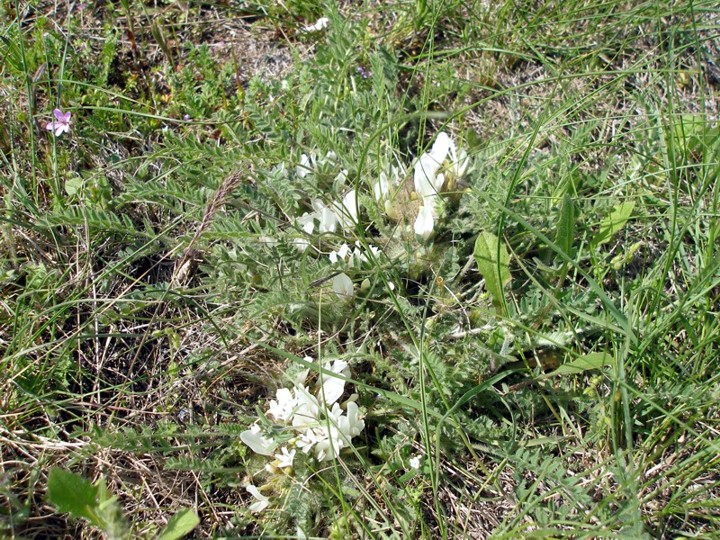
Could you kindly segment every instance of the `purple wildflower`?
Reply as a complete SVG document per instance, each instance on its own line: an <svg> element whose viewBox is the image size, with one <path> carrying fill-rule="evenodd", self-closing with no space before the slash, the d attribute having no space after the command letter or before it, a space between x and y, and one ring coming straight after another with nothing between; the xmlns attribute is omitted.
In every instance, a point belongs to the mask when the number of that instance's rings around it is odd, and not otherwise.
<svg viewBox="0 0 720 540"><path fill-rule="evenodd" d="M56 137L60 136L62 133L70 131L70 121L71 113L69 112L64 113L59 109L55 108L53 112L55 119L46 125L46 129L49 131L53 131Z"/></svg>
<svg viewBox="0 0 720 540"><path fill-rule="evenodd" d="M365 79L369 78L371 76L371 72L363 67L358 65L357 70L357 71L362 78Z"/></svg>

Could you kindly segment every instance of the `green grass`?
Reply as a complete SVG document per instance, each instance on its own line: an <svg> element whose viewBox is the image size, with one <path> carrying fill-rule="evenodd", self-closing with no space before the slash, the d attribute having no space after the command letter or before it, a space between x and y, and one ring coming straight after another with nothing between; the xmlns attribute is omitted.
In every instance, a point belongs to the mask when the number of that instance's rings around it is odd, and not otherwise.
<svg viewBox="0 0 720 540"><path fill-rule="evenodd" d="M109 490L132 529L130 537L154 537L180 508L193 508L201 518L193 537L452 538L716 538L720 527L719 353L720 223L718 92L719 12L712 2L483 2L281 3L261 1L238 3L60 3L55 11L41 2L0 2L0 228L0 537L99 537L97 525L63 514L47 478L54 467L72 471ZM241 442L241 433L267 412L268 402L307 368L309 384L332 376L322 361L342 358L351 368L343 401L355 393L366 426L337 460L318 462L298 451L293 471L265 471L269 460ZM412 191L412 165L443 130L468 152L471 167L446 188L433 236L425 242L412 232L419 203L403 193L391 204L403 219L393 220L373 196L373 184L394 166L405 167L401 180ZM331 205L353 187L358 193L359 224L333 233L305 233L299 220L317 198ZM327 255L343 244L380 247L383 253L356 267L332 265ZM55 138L45 127L55 107L72 112L71 131ZM342 270L354 281L354 298L343 302L332 291L333 276ZM246 485L253 483L271 499L268 509L252 514ZM302 32L323 15L330 19L326 32ZM299 168L302 153L314 160L309 171ZM478 236L493 248L477 251Z"/></svg>

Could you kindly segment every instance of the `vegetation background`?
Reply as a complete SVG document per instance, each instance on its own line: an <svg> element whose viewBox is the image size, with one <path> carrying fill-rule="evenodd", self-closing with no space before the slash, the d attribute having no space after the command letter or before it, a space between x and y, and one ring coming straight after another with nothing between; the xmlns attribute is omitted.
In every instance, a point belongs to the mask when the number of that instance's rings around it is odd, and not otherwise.
<svg viewBox="0 0 720 540"><path fill-rule="evenodd" d="M192 537L455 538L718 538L720 527L720 346L719 161L720 10L711 1L343 1L75 1L1 0L0 27L0 536L16 538L154 537L179 508L194 508L201 520ZM336 462L305 462L265 491L272 505L262 513L250 513L246 486L263 464L238 438L306 358L343 358L352 368L351 385L365 416L365 431ZM397 164L409 167L443 130L470 154L471 168L443 194L444 214L427 243L387 216L373 198L373 183ZM104 506L116 532L58 512L47 495L48 475L55 467L79 474L118 497ZM358 190L359 224L351 231L309 236L296 222L314 198L336 201L350 185ZM356 287L352 301L339 301L329 285L336 271L326 256L345 241L384 250L371 264L346 270ZM70 131L57 136L45 128L55 108L71 112ZM310 170L297 169L303 153L313 158ZM479 254L477 238L496 243ZM306 30L325 16L327 29Z"/></svg>

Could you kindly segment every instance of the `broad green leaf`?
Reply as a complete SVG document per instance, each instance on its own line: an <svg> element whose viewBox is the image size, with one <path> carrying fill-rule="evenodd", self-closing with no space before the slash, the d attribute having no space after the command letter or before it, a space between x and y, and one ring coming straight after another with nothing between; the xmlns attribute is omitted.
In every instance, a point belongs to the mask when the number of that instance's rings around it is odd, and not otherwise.
<svg viewBox="0 0 720 540"><path fill-rule="evenodd" d="M601 222L600 229L593 239L592 244L595 248L607 242L624 227L632 214L635 206L635 201L625 201L618 206Z"/></svg>
<svg viewBox="0 0 720 540"><path fill-rule="evenodd" d="M476 240L473 255L478 266L478 270L485 280L485 284L486 288L493 298L493 302L496 307L502 304L504 297L504 287L510 283L511 277L509 270L509 256L505 245L501 243L496 236L488 232L482 232Z"/></svg>
<svg viewBox="0 0 720 540"><path fill-rule="evenodd" d="M571 362L562 365L544 377L549 377L565 375L576 375L591 370L597 370L607 366L616 366L616 360L611 354L604 352L597 352L584 355L577 358Z"/></svg>
<svg viewBox="0 0 720 540"><path fill-rule="evenodd" d="M695 161L702 161L703 156L710 155L712 151L717 151L717 147L720 140L720 127L714 125L709 121L705 115L691 114L687 114L677 118L673 124L673 129L672 133L675 143L679 145L687 159L694 158Z"/></svg>
<svg viewBox="0 0 720 540"><path fill-rule="evenodd" d="M101 526L97 519L96 510L98 503L98 487L94 486L87 480L81 476L61 469L53 468L50 473L48 483L48 500L56 507L59 512L69 513L74 517L87 519L96 526Z"/></svg>
<svg viewBox="0 0 720 540"><path fill-rule="evenodd" d="M72 177L67 179L65 183L65 190L68 196L72 196L78 193L82 189L84 181L81 177Z"/></svg>
<svg viewBox="0 0 720 540"><path fill-rule="evenodd" d="M565 193L563 197L559 213L557 225L557 231L555 241L559 248L570 257L573 258L573 246L576 218L576 207L572 198L569 194Z"/></svg>
<svg viewBox="0 0 720 540"><path fill-rule="evenodd" d="M197 527L200 521L194 510L190 509L184 509L177 512L169 521L158 538L158 540L177 540L184 537Z"/></svg>

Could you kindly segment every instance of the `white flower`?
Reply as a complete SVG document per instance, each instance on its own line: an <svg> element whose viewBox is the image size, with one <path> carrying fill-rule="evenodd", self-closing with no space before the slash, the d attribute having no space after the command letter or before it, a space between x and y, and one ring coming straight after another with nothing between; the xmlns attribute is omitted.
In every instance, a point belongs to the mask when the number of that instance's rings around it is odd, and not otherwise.
<svg viewBox="0 0 720 540"><path fill-rule="evenodd" d="M399 164L399 167L391 166L389 176L385 171L381 171L379 177L378 181L373 184L373 193L375 199L391 220L397 220L399 216L393 200L393 194L396 188L401 183L401 178L405 178L406 172L403 166Z"/></svg>
<svg viewBox="0 0 720 540"><path fill-rule="evenodd" d="M347 410L346 415L338 418L338 427L340 431L344 436L349 444L351 438L357 436L361 433L365 426L364 420L359 417L359 410L357 404L351 400L346 406Z"/></svg>
<svg viewBox="0 0 720 540"><path fill-rule="evenodd" d="M464 174L469 164L469 157L464 149L461 149L456 152L454 146L451 150L451 165L450 170L453 174L455 178L461 178Z"/></svg>
<svg viewBox="0 0 720 540"><path fill-rule="evenodd" d="M309 174L310 174L315 167L316 163L316 159L313 153L309 156L303 153L301 156L300 163L296 168L296 174L301 178L305 178Z"/></svg>
<svg viewBox="0 0 720 540"><path fill-rule="evenodd" d="M321 462L337 458L344 444L340 436L340 432L336 426L338 419L333 417L332 413L328 414L330 425L323 425L315 429L317 440L314 449L316 459ZM339 409L339 405L335 404L335 406Z"/></svg>
<svg viewBox="0 0 720 540"><path fill-rule="evenodd" d="M297 225L301 227L305 233L309 235L313 233L315 224L316 215L305 212L301 217L296 219ZM305 238L297 238L293 240L293 245L300 251L304 252L311 243Z"/></svg>
<svg viewBox="0 0 720 540"><path fill-rule="evenodd" d="M437 158L431 153L426 153L421 155L414 168L414 181L415 191L424 199L434 196L442 189L445 179L443 174L437 174L443 161L437 161Z"/></svg>
<svg viewBox="0 0 720 540"><path fill-rule="evenodd" d="M446 174L439 171L447 159L447 164L444 170L456 179L461 177L465 172L470 162L466 151L457 149L456 145L446 133L440 132L430 152L423 154L416 163L414 171L414 182L416 192L426 200L440 192L445 183Z"/></svg>
<svg viewBox="0 0 720 540"><path fill-rule="evenodd" d="M332 251L329 256L329 258L332 264L336 264L339 260L344 262L347 257L350 253L350 248L347 243L343 243L337 251Z"/></svg>
<svg viewBox="0 0 720 540"><path fill-rule="evenodd" d="M342 395L344 391L345 380L329 374L322 374L323 378L323 383L319 395L319 401L327 407L335 403ZM326 366L328 370L335 374L341 375L344 377L350 377L350 372L348 363L342 360L337 360Z"/></svg>
<svg viewBox="0 0 720 540"><path fill-rule="evenodd" d="M351 256L349 260L350 267L360 267L364 263L368 261L367 257L363 251L358 247L356 246L353 251ZM355 243L359 245L359 241Z"/></svg>
<svg viewBox="0 0 720 540"><path fill-rule="evenodd" d="M300 225L304 232L311 235L314 230L314 221L316 217L315 214L311 214L306 212L300 217L296 220L298 225Z"/></svg>
<svg viewBox="0 0 720 540"><path fill-rule="evenodd" d="M319 220L319 233L331 233L335 231L338 223L338 217L334 211L320 200L317 199L313 201L312 205L315 211L313 215L314 218Z"/></svg>
<svg viewBox="0 0 720 540"><path fill-rule="evenodd" d="M308 33L313 32L318 32L324 30L328 27L330 20L326 17L320 17L314 24L303 27L303 31Z"/></svg>
<svg viewBox="0 0 720 540"><path fill-rule="evenodd" d="M356 246L351 252L350 247L347 243L343 243L337 251L332 251L328 256L332 264L345 263L350 267L359 267L363 264L369 261L367 253L363 251L360 242L356 240L355 245ZM372 245L368 245L369 249L375 258L379 257L381 253L380 249Z"/></svg>
<svg viewBox="0 0 720 540"><path fill-rule="evenodd" d="M286 447L281 447L281 454L275 454L274 457L278 460L277 467L282 468L292 467L294 459L296 452L294 449L289 451Z"/></svg>
<svg viewBox="0 0 720 540"><path fill-rule="evenodd" d="M388 180L386 173L383 170L380 174L379 179L373 186L373 190L374 196L377 202L380 202L388 197L390 193L390 188Z"/></svg>
<svg viewBox="0 0 720 540"><path fill-rule="evenodd" d="M346 300L350 299L353 295L354 291L354 287L351 279L344 273L340 273L333 278L332 282L332 286L334 291L338 297Z"/></svg>
<svg viewBox="0 0 720 540"><path fill-rule="evenodd" d="M281 421L288 421L294 413L296 404L296 400L289 389L281 388L276 391L276 400L271 400L270 403L268 413L275 419Z"/></svg>
<svg viewBox="0 0 720 540"><path fill-rule="evenodd" d="M337 211L336 210L337 218L344 230L351 229L358 222L357 196L356 191L353 189L345 194L340 205L336 205Z"/></svg>
<svg viewBox="0 0 720 540"><path fill-rule="evenodd" d="M296 442L296 446L301 449L302 453L308 454L312 448L320 439L317 435L313 429L309 429L302 433Z"/></svg>
<svg viewBox="0 0 720 540"><path fill-rule="evenodd" d="M316 423L319 412L319 404L316 398L303 386L299 386L295 388L294 393L296 404L295 412L292 416L292 426L302 428Z"/></svg>
<svg viewBox="0 0 720 540"><path fill-rule="evenodd" d="M256 453L262 455L271 456L277 444L273 439L265 437L261 432L260 425L254 424L250 430L243 431L240 435L241 441L251 448Z"/></svg>
<svg viewBox="0 0 720 540"><path fill-rule="evenodd" d="M347 169L343 169L338 173L333 182L333 185L337 188L344 186L347 181L348 170Z"/></svg>
<svg viewBox="0 0 720 540"><path fill-rule="evenodd" d="M437 162L441 164L447 157L449 153L455 154L455 145L451 138L444 132L440 132L437 136L430 153Z"/></svg>
<svg viewBox="0 0 720 540"><path fill-rule="evenodd" d="M425 201L425 204L420 209L414 225L414 230L416 235L420 236L423 240L427 241L433 231L434 226L433 205L432 201Z"/></svg>
<svg viewBox="0 0 720 540"><path fill-rule="evenodd" d="M306 239L302 238L297 238L292 240L292 244L298 251L303 252L310 246L310 242Z"/></svg>
<svg viewBox="0 0 720 540"><path fill-rule="evenodd" d="M294 386L303 386L309 373L310 369L306 369L299 372L293 377L292 381ZM302 359L306 362L310 363L314 362L314 358L310 356L306 356Z"/></svg>
<svg viewBox="0 0 720 540"><path fill-rule="evenodd" d="M412 469L419 469L421 464L421 455L417 455L412 457L409 460L409 464Z"/></svg>
<svg viewBox="0 0 720 540"><path fill-rule="evenodd" d="M257 487L251 484L246 486L246 490L257 500L249 506L250 512L258 513L264 510L269 504L269 498L261 494Z"/></svg>

